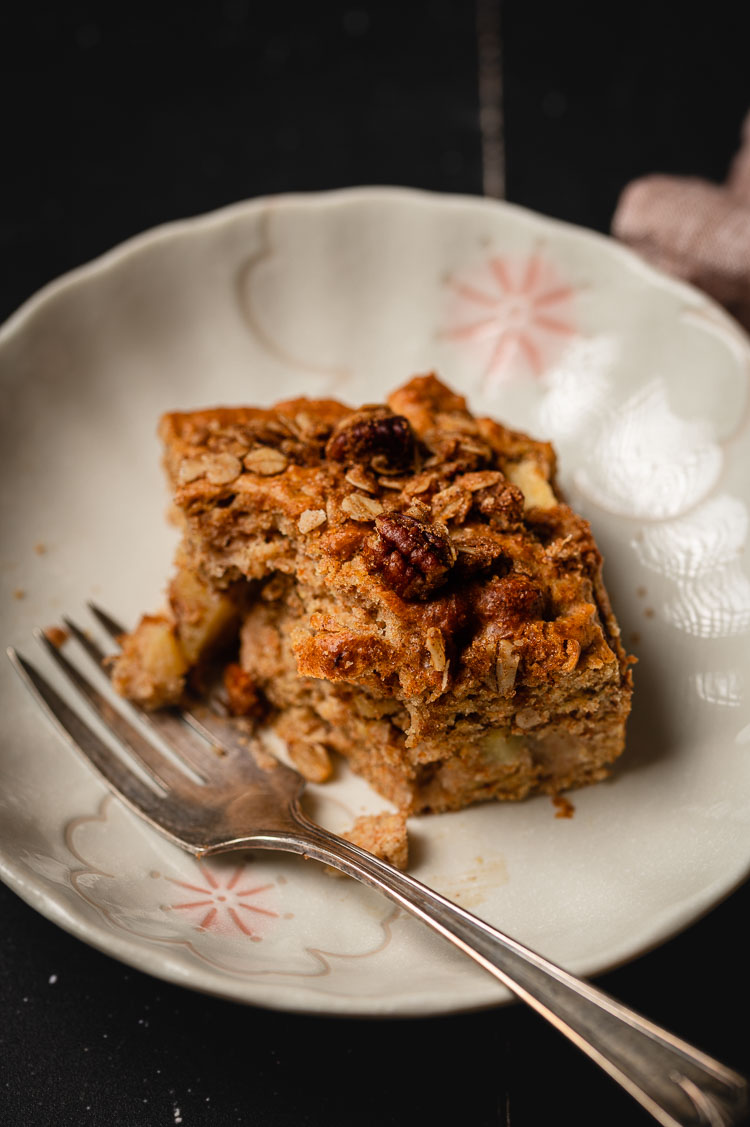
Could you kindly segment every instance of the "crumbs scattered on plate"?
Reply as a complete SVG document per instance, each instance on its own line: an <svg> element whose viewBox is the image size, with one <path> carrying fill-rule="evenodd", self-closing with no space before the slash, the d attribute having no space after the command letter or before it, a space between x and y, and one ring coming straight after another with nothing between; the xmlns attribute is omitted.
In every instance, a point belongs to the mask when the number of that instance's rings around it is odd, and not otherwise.
<svg viewBox="0 0 750 1127"><path fill-rule="evenodd" d="M54 625L44 629L45 637L58 649L66 642L69 636L68 631L58 626Z"/></svg>
<svg viewBox="0 0 750 1127"><path fill-rule="evenodd" d="M557 818L572 818L575 813L575 806L563 795L559 794L554 796L552 800L553 804L557 809L555 816Z"/></svg>

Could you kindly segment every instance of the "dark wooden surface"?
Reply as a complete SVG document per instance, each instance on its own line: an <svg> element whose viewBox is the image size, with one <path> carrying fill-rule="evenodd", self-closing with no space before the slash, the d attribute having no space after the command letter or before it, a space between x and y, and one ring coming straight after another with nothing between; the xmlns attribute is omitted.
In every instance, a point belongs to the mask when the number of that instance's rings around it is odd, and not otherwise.
<svg viewBox="0 0 750 1127"><path fill-rule="evenodd" d="M473 2L266 4L229 0L198 5L39 4L0 16L0 86L4 111L0 189L0 318L52 278L154 224L262 193L381 182L481 195L484 182L477 79L477 13ZM0 1123L7 1125L170 1127L180 1118L185 1127L448 1123L529 1127L552 1123L647 1125L652 1120L583 1057L521 1006L452 1017L395 1021L324 1019L244 1008L166 985L105 957L66 935L0 886ZM630 178L653 170L723 178L750 102L747 6L543 4L506 0L501 23L507 197L549 214L606 232L620 191ZM750 1072L748 934L750 890L747 885L673 941L599 980L610 992L743 1072Z"/></svg>

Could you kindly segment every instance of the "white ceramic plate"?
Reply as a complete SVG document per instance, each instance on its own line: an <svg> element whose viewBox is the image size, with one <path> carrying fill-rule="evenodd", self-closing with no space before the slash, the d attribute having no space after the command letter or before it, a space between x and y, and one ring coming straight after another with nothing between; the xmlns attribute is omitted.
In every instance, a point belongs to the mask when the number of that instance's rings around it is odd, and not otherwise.
<svg viewBox="0 0 750 1127"><path fill-rule="evenodd" d="M369 189L255 201L149 232L43 290L0 331L2 379L2 637L51 671L29 635L69 612L86 621L85 601L93 596L127 622L159 602L173 548L154 426L161 411L222 403L266 403L299 393L373 402L414 373L434 368L474 406L557 443L569 499L590 518L607 560L605 574L627 643L639 658L628 751L609 782L574 794L575 817L560 819L548 798L413 820L413 873L576 973L594 975L666 939L704 912L746 877L750 858L750 723L747 688L750 584L742 554L747 535L750 464L747 340L727 317L696 292L665 278L607 239L498 203L396 190ZM262 855L199 866L125 811L47 725L9 667L3 661L0 772L0 868L7 883L42 913L93 946L162 978L242 1001L303 1012L428 1015L496 1004L508 996L494 981L373 893L297 859ZM344 775L314 797L318 814L335 829L384 804L360 781Z"/></svg>

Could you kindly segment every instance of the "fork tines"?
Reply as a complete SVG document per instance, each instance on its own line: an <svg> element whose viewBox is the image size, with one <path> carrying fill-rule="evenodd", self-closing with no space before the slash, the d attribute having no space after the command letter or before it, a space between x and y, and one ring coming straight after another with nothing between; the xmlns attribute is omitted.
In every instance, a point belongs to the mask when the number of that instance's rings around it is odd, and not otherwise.
<svg viewBox="0 0 750 1127"><path fill-rule="evenodd" d="M233 758L241 751L237 733L219 716L214 717L207 709L199 712L160 710L157 714L135 709L138 720L155 738L148 738L125 713L133 706L118 707L42 630L33 633L64 678L116 740L116 749L93 729L31 662L11 647L7 655L31 693L65 739L101 775L112 790L144 818L185 846L184 817L175 814L175 798L184 802L199 795L200 785L207 783L222 770L222 759L209 749L220 740L224 758ZM106 652L90 635L66 616L63 620L69 635L101 673L106 673ZM90 603L89 608L106 633L116 639L125 631L109 613ZM132 762L141 770L137 775Z"/></svg>

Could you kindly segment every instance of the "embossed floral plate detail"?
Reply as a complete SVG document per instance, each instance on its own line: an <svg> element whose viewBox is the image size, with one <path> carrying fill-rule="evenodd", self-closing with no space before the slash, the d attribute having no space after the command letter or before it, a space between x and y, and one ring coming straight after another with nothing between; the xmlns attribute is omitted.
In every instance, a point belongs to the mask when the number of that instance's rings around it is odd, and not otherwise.
<svg viewBox="0 0 750 1127"><path fill-rule="evenodd" d="M94 596L129 623L159 599L176 536L163 519L167 500L154 426L161 411L224 403L266 403L299 393L374 402L413 373L434 369L481 410L556 443L568 499L590 519L606 558L605 576L629 647L639 658L628 750L608 782L571 795L575 816L564 819L547 798L412 820L414 874L575 972L593 975L671 937L747 877L749 865L750 719L748 706L750 594L746 557L750 492L748 340L721 311L696 292L653 271L611 240L496 202L384 188L252 201L142 235L41 291L0 329L0 376L5 409L2 427L3 639L28 653L32 627L50 625ZM195 862L138 822L58 740L4 662L0 687L4 723L0 756L0 870L5 881L38 910L83 940L155 976L242 1001L302 1012L429 1015L496 1004L509 997L498 985L376 894L300 859L263 854ZM386 804L342 768L334 784L309 791L315 814L335 830Z"/></svg>

